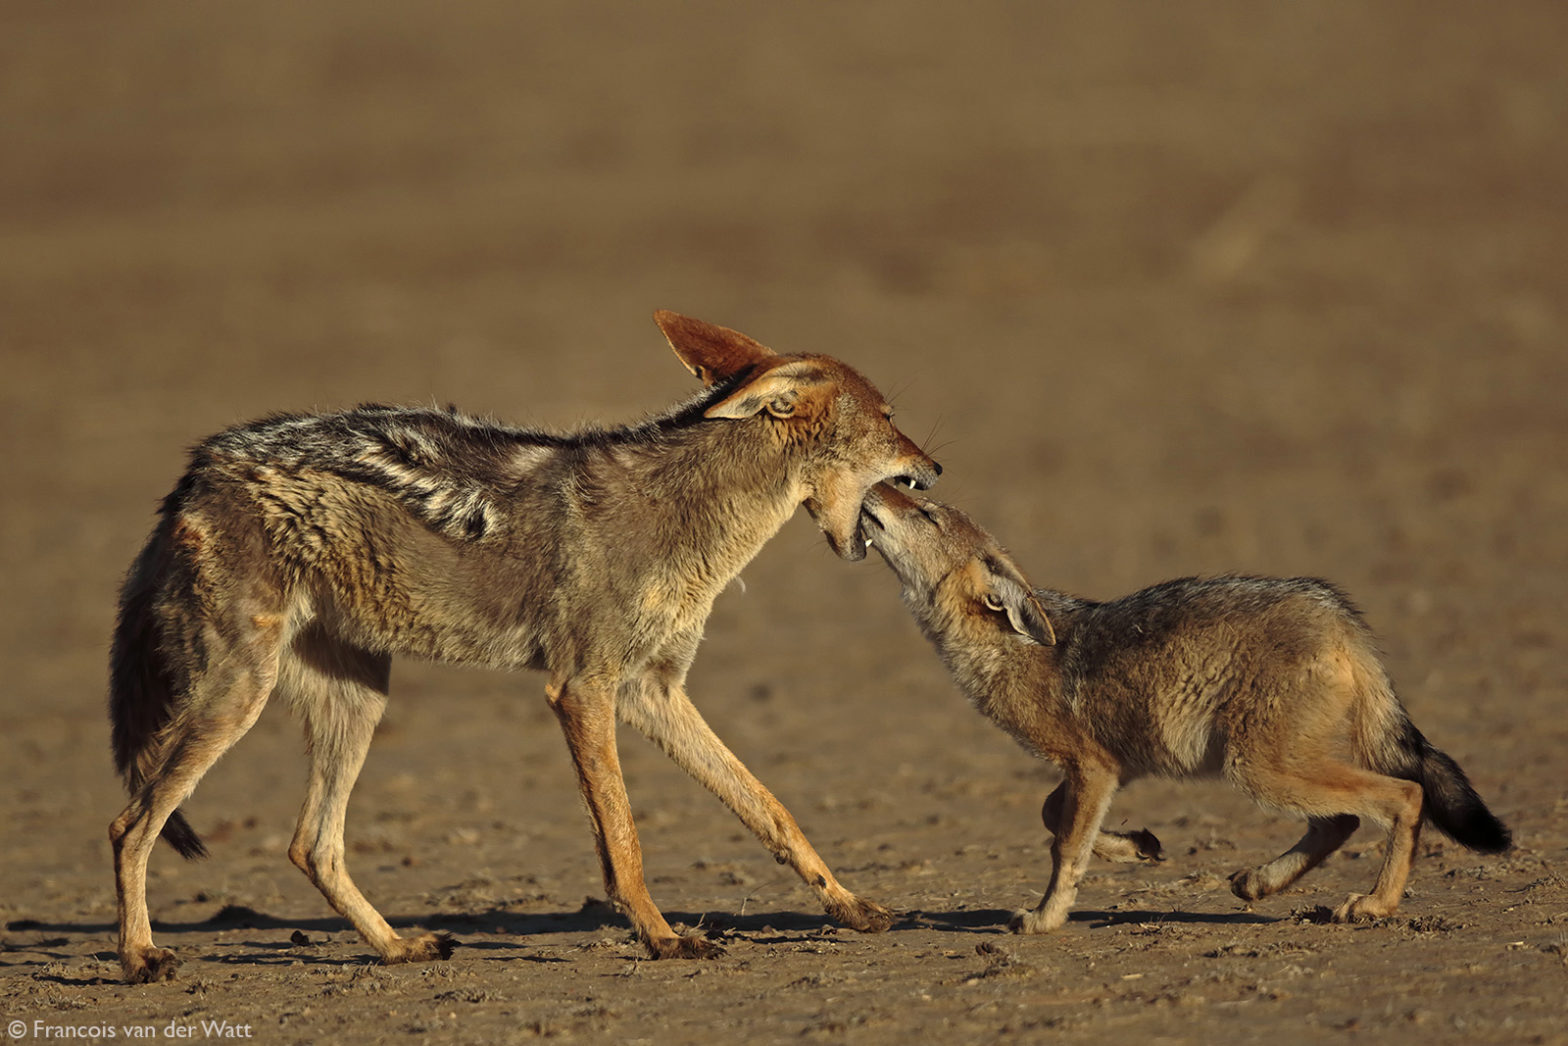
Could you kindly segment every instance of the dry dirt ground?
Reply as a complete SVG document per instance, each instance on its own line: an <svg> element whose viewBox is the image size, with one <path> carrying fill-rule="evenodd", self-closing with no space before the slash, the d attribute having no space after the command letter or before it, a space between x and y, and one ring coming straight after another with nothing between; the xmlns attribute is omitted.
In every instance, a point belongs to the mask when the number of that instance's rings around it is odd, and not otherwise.
<svg viewBox="0 0 1568 1046"><path fill-rule="evenodd" d="M705 1041L1309 1041L1563 1042L1568 971L1564 582L1568 580L1568 71L1561 3L1093 4L373 4L331 0L205 5L9 0L0 16L0 573L1 1017L24 1033L213 1037L217 1021L276 1042ZM1171 857L1160 866L1094 866L1069 926L1049 938L1006 935L1006 914L1039 898L1049 856L1037 806L1057 778L966 707L908 619L881 564L838 562L805 518L794 520L717 603L691 689L718 731L791 808L847 885L906 913L879 937L836 930L721 806L638 737L622 740L654 896L676 920L723 937L729 954L716 962L647 962L603 897L589 832L540 679L405 663L349 816L350 855L363 889L398 923L450 930L462 943L450 962L384 969L283 857L304 779L297 727L274 706L188 803L213 856L193 865L159 849L149 891L159 939L185 958L176 983L118 984L107 824L124 802L108 760L103 668L116 586L193 439L265 411L432 399L542 427L640 416L692 388L648 317L667 306L742 328L780 349L836 352L869 373L948 468L938 493L986 521L1039 582L1104 597L1175 575L1237 571L1333 577L1364 605L1416 722L1459 761L1518 836L1512 855L1482 859L1428 832L1399 917L1357 928L1317 924L1314 912L1370 884L1381 841L1368 829L1293 891L1248 908L1227 892L1225 876L1287 847L1300 829L1216 786L1142 782L1122 793L1111 821L1153 829Z"/></svg>

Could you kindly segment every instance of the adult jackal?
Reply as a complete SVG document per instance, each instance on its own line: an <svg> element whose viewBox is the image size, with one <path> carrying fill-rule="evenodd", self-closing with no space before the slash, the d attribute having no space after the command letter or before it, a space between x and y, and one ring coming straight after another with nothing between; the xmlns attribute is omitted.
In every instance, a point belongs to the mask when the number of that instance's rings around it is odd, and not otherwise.
<svg viewBox="0 0 1568 1046"><path fill-rule="evenodd" d="M1160 846L1151 834L1101 831L1102 820L1118 786L1139 776L1224 777L1262 805L1305 815L1309 830L1293 848L1264 865L1232 876L1233 892L1251 901L1288 887L1340 846L1366 816L1390 833L1382 866L1370 895L1354 894L1332 914L1337 922L1370 919L1392 914L1402 898L1423 817L1468 848L1491 854L1509 848L1510 832L1486 807L1456 763L1425 740L1397 699L1359 614L1338 590L1321 580L1230 577L1171 581L1103 604L1033 587L994 539L960 511L883 485L866 496L867 535L902 582L904 600L972 703L1027 748L1061 766L1066 779L1045 801L1041 816L1053 835L1051 880L1039 907L1014 916L1012 929L1030 934L1060 928L1091 853L1114 860L1157 857Z"/></svg>
<svg viewBox="0 0 1568 1046"><path fill-rule="evenodd" d="M308 790L288 855L389 964L447 956L453 942L441 934L400 937L357 889L346 870L343 834L346 805L387 697L391 655L549 672L547 697L562 725L589 810L607 889L654 957L710 955L716 944L675 934L648 894L616 749L616 717L635 725L729 806L766 846L814 887L831 916L860 931L885 930L890 913L842 888L784 808L711 732L684 693L684 681L715 597L803 503L841 558L864 557L861 500L870 486L888 478L924 488L940 468L896 428L884 397L855 369L824 355L777 355L741 333L663 311L654 317L678 356L708 387L693 399L641 424L558 435L512 428L447 411L369 406L334 414L274 416L220 433L200 444L123 586L111 657L112 746L132 799L111 826L119 905L119 956L128 981L172 977L178 960L153 944L145 896L146 860L160 834L188 857L204 850L178 809L208 768L252 725L274 689L284 693L304 722L311 765Z"/></svg>

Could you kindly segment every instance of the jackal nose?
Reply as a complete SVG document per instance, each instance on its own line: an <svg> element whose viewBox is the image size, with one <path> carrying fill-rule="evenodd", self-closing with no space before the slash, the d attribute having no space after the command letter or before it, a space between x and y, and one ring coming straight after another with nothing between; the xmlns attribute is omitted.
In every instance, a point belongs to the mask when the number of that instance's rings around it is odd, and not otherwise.
<svg viewBox="0 0 1568 1046"><path fill-rule="evenodd" d="M938 462L932 459L932 464L934 471L937 476L941 476L943 472L943 466Z"/></svg>
<svg viewBox="0 0 1568 1046"><path fill-rule="evenodd" d="M942 471L942 466L931 460L929 469L920 469L900 477L899 480L913 490L922 491L930 489Z"/></svg>

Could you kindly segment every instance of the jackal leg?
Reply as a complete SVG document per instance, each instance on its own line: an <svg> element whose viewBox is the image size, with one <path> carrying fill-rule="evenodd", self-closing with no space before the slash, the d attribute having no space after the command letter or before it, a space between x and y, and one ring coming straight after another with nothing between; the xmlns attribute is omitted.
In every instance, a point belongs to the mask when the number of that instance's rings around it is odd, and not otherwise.
<svg viewBox="0 0 1568 1046"><path fill-rule="evenodd" d="M1127 833L1103 829L1095 837L1092 850L1094 856L1103 860L1120 863L1129 863L1142 860L1161 861L1165 859L1160 841L1152 832L1142 829ZM1042 820L1046 829L1054 835L1058 833L1066 790L1065 780L1047 798L1042 807Z"/></svg>
<svg viewBox="0 0 1568 1046"><path fill-rule="evenodd" d="M793 816L715 735L681 687L650 682L639 690L628 688L618 710L623 719L650 738L681 767L716 795L757 837L781 864L788 863L802 879L816 890L827 913L837 921L860 932L882 932L892 924L892 912L873 902L860 898L843 887L803 833Z"/></svg>
<svg viewBox="0 0 1568 1046"><path fill-rule="evenodd" d="M552 684L547 691L552 708L560 720L590 815L608 898L626 913L653 958L712 957L723 953L723 948L699 936L677 936L654 903L645 885L640 845L622 775L616 743L615 688L578 678Z"/></svg>
<svg viewBox="0 0 1568 1046"><path fill-rule="evenodd" d="M1269 862L1256 868L1236 872L1230 880L1233 893L1246 901L1256 900L1284 889L1314 868L1342 845L1359 826L1359 818L1348 813L1330 817L1313 817L1305 834L1292 848Z"/></svg>
<svg viewBox="0 0 1568 1046"><path fill-rule="evenodd" d="M1369 773L1375 779L1374 792L1367 797L1370 816L1389 828L1384 858L1370 895L1353 894L1332 914L1335 922L1367 921L1392 915L1402 899L1420 836L1424 796L1419 784Z"/></svg>
<svg viewBox="0 0 1568 1046"><path fill-rule="evenodd" d="M398 935L356 886L347 870L344 837L347 805L387 699L391 657L362 651L331 639L312 629L300 635L282 666L280 685L303 720L310 766L307 792L287 855L339 914L348 919L387 964L448 958L453 944L449 935L428 933L407 939Z"/></svg>
<svg viewBox="0 0 1568 1046"><path fill-rule="evenodd" d="M168 818L192 793L201 777L255 722L273 689L283 620L278 615L256 615L246 639L209 650L208 669L192 681L186 693L176 699L173 717L162 731L158 764L110 828L116 878L118 919L118 953L126 981L140 983L172 979L180 962L172 951L154 946L146 897L146 875L148 859Z"/></svg>
<svg viewBox="0 0 1568 1046"><path fill-rule="evenodd" d="M1119 783L1117 774L1106 767L1087 764L1069 768L1061 802L1061 815L1052 845L1053 870L1045 895L1035 909L1017 913L1009 923L1009 928L1018 933L1038 933L1054 931L1062 926L1076 897L1078 883L1088 864L1106 812Z"/></svg>
<svg viewBox="0 0 1568 1046"><path fill-rule="evenodd" d="M1370 819L1389 830L1384 860L1370 895L1353 894L1332 914L1335 922L1363 921L1388 916L1398 908L1411 867L1421 825L1423 796L1420 784L1326 759L1303 765L1261 768L1254 766L1231 774L1242 788L1263 804L1298 811L1310 817L1333 822L1314 843L1326 854L1334 848L1328 845L1342 832L1345 838L1354 818ZM1293 859L1294 849L1260 871L1279 865L1282 871L1289 871L1295 862L1310 856L1311 851Z"/></svg>

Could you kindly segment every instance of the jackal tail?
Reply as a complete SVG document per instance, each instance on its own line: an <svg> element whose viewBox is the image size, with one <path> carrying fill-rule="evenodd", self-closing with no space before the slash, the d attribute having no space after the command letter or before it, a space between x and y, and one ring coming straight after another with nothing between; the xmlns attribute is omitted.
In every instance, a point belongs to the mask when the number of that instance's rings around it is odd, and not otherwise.
<svg viewBox="0 0 1568 1046"><path fill-rule="evenodd" d="M1511 830L1490 811L1455 760L1431 744L1407 717L1403 721L1397 744L1405 756L1403 770L1395 775L1420 783L1424 794L1424 809L1427 819L1450 838L1474 851L1492 854L1508 850L1512 844Z"/></svg>
<svg viewBox="0 0 1568 1046"><path fill-rule="evenodd" d="M1368 647L1356 668L1360 693L1358 744L1363 764L1379 772L1419 784L1424 793L1423 817L1451 839L1470 849L1482 853L1500 853L1512 847L1512 835L1506 825L1489 810L1456 760L1432 745L1411 720L1396 696L1391 682Z"/></svg>
<svg viewBox="0 0 1568 1046"><path fill-rule="evenodd" d="M160 641L154 605L154 588L157 565L169 555L169 528L167 515L129 572L122 591L118 618L111 646L109 701L112 746L115 763L129 794L135 796L160 761L159 736L173 714L174 690ZM186 859L205 857L206 847L178 809L169 816L160 836Z"/></svg>

